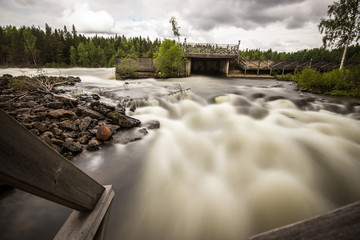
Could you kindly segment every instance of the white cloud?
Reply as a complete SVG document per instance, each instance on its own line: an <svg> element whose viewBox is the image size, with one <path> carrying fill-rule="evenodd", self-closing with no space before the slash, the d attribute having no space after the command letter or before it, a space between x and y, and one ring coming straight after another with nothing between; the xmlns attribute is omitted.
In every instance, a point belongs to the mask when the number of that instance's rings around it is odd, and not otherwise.
<svg viewBox="0 0 360 240"><path fill-rule="evenodd" d="M98 11L94 11L90 9L89 3L75 3L71 9L67 9L63 11L62 20L67 24L65 25L70 25L74 24L79 32L88 33L112 33L115 25L115 21L113 17L106 11L102 10Z"/></svg>
<svg viewBox="0 0 360 240"><path fill-rule="evenodd" d="M92 34L98 33L117 34L128 36L148 36L152 39L159 38L174 38L169 22L170 16L175 16L178 21L182 38L186 37L191 42L237 43L241 39L243 48L259 48L264 49L271 48L283 51L290 51L321 46L321 36L316 27L322 17L326 15L328 5L333 3L333 0L189 0L154 0L150 1L144 0L22 0L7 1L0 0L0 8L2 12L0 16L0 25L30 26L32 25L44 27L46 22L54 28L62 28L65 24L70 30L73 23L79 33Z"/></svg>

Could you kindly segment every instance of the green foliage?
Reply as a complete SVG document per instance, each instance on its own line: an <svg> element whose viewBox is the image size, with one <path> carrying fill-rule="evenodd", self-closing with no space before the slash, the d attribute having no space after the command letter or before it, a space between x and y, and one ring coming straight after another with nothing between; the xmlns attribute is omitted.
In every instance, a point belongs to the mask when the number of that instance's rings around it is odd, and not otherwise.
<svg viewBox="0 0 360 240"><path fill-rule="evenodd" d="M323 42L324 46L332 46L334 45L338 47L344 46L352 42L353 40L358 41L360 38L360 0L339 0L328 6L328 19L322 18L320 23L318 27L321 33L325 33L325 36L323 38Z"/></svg>
<svg viewBox="0 0 360 240"><path fill-rule="evenodd" d="M169 21L170 25L171 23L172 29L174 36L178 38L178 41L180 41L180 35L179 31L180 27L178 25L177 21L175 17L171 17L171 19Z"/></svg>
<svg viewBox="0 0 360 240"><path fill-rule="evenodd" d="M296 75L295 81L297 82L298 86L301 90L322 94L337 95L360 97L360 66L350 69L337 69L330 72L320 73L312 69L305 69Z"/></svg>
<svg viewBox="0 0 360 240"><path fill-rule="evenodd" d="M11 78L9 81L8 86L12 88L17 89L19 90L28 88L28 85L24 80L16 78Z"/></svg>
<svg viewBox="0 0 360 240"><path fill-rule="evenodd" d="M174 41L168 40L164 40L160 46L159 50L155 54L154 63L157 69L160 73L160 76L164 78L174 77L178 77L183 75L183 67L187 60L183 51L182 47L179 45L174 43Z"/></svg>
<svg viewBox="0 0 360 240"><path fill-rule="evenodd" d="M293 81L295 80L295 76L293 74L289 73L283 75L281 74L276 74L275 76L277 80L282 81Z"/></svg>
<svg viewBox="0 0 360 240"><path fill-rule="evenodd" d="M70 33L66 28L53 30L47 23L44 30L34 27L25 27L17 28L12 26L0 27L0 66L14 66L18 67L23 66L56 66L71 66L94 67L114 67L116 57L152 57L160 45L160 40L156 39L152 41L148 38L137 37L131 38L116 35L111 37L86 37L78 33L73 25Z"/></svg>
<svg viewBox="0 0 360 240"><path fill-rule="evenodd" d="M134 78L138 77L138 72L137 74L138 68L138 66L135 59L130 57L126 57L126 58L121 59L118 64L117 67L118 72L122 78Z"/></svg>
<svg viewBox="0 0 360 240"><path fill-rule="evenodd" d="M328 46L345 47L344 49L340 67L341 68L343 67L348 46L354 41L358 41L360 38L360 0L339 0L338 2L334 2L333 4L328 6L328 19L322 18L320 23L318 26L320 32L326 34L323 38L323 44L326 48Z"/></svg>
<svg viewBox="0 0 360 240"><path fill-rule="evenodd" d="M330 50L323 48L316 48L312 49L306 49L295 52L290 53L273 51L272 48L266 51L262 51L259 49L247 49L243 51L239 51L241 58L249 60L259 60L288 61L310 61L319 62L323 61L330 62L340 62L344 48ZM359 44L355 44L357 45L349 46L347 55L348 57L347 63L360 63L360 48Z"/></svg>
<svg viewBox="0 0 360 240"><path fill-rule="evenodd" d="M75 89L70 92L72 93L70 93L73 98L78 98L78 99L82 97L83 95L83 89L78 89L76 86Z"/></svg>

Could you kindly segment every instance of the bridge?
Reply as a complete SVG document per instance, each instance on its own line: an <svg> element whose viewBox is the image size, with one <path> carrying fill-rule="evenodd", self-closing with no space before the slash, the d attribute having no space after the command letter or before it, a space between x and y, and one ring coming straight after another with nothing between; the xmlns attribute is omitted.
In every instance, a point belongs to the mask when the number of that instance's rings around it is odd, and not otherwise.
<svg viewBox="0 0 360 240"><path fill-rule="evenodd" d="M186 64L186 75L190 76L192 73L203 74L210 74L219 75L219 74L227 76L229 75L229 69L231 60L238 59L239 51L240 41L236 44L222 44L200 43L187 43L185 38L185 41L183 45L185 54L189 61Z"/></svg>
<svg viewBox="0 0 360 240"><path fill-rule="evenodd" d="M275 73L280 74L291 73L295 73L305 68L311 68L321 72L330 71L334 69L339 68L340 64L332 62L313 62L312 60L308 61L284 61L262 60L248 60L240 56L239 51L240 41L236 44L221 44L199 43L187 43L185 38L185 41L183 45L185 53L188 59L186 67L186 75L190 75L194 73L203 74L208 74L223 75L227 77L246 77L251 75L254 76L269 76Z"/></svg>
<svg viewBox="0 0 360 240"><path fill-rule="evenodd" d="M241 57L239 51L240 41L236 44L223 44L201 43L189 43L185 40L182 45L185 54L188 60L182 70L183 75L189 76L193 74L220 75L227 77L243 77L247 78L252 77L260 77L271 78L275 74L295 73L305 68L311 68L321 72L330 71L339 67L340 63L328 62L300 61L284 61L262 60L249 60L243 57ZM137 78L158 77L158 73L153 63L153 58L138 58L133 60L132 64L136 69ZM128 76L123 76L120 70L120 66L123 61L123 58L116 58L116 79L126 79ZM352 64L346 64L347 68Z"/></svg>

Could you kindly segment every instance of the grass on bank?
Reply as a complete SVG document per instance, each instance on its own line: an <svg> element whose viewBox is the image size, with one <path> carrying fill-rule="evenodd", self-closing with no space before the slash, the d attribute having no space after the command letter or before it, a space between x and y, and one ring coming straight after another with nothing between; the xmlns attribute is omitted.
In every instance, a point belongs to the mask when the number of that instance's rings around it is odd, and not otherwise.
<svg viewBox="0 0 360 240"><path fill-rule="evenodd" d="M360 66L355 67L347 69L336 69L330 72L320 73L313 69L305 69L295 74L276 75L276 79L284 81L295 81L297 84L300 90L314 93L330 95L337 96L341 96L360 97Z"/></svg>

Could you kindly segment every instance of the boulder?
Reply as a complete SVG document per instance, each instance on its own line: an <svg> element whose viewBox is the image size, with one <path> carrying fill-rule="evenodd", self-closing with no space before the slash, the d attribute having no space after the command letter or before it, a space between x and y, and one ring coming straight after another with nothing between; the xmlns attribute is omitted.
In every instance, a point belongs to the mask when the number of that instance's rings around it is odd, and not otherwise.
<svg viewBox="0 0 360 240"><path fill-rule="evenodd" d="M100 98L101 97L97 94L92 94L92 98L95 100L99 100Z"/></svg>
<svg viewBox="0 0 360 240"><path fill-rule="evenodd" d="M34 113L45 112L49 109L48 108L42 105L36 107L31 111Z"/></svg>
<svg viewBox="0 0 360 240"><path fill-rule="evenodd" d="M80 143L75 141L71 138L67 138L64 143L63 146L67 149L72 152L81 152L83 147Z"/></svg>
<svg viewBox="0 0 360 240"><path fill-rule="evenodd" d="M78 112L84 116L88 116L92 118L99 119L97 120L101 120L105 119L105 116L100 113L93 110L89 109L85 107L79 106L77 109Z"/></svg>
<svg viewBox="0 0 360 240"><path fill-rule="evenodd" d="M58 101L53 101L55 102L51 102L45 105L48 107L54 109L60 109L64 107L64 104L62 102Z"/></svg>
<svg viewBox="0 0 360 240"><path fill-rule="evenodd" d="M112 134L115 134L121 127L117 125L116 125L106 124L108 125L104 125L110 130Z"/></svg>
<svg viewBox="0 0 360 240"><path fill-rule="evenodd" d="M63 121L59 123L59 127L63 129L68 130L74 131L78 130L78 128L74 122L70 120L66 120L64 121Z"/></svg>
<svg viewBox="0 0 360 240"><path fill-rule="evenodd" d="M114 111L111 112L106 115L110 118L112 123L118 125L122 127L129 128L135 127L140 125L141 123L141 121L137 119L121 114L118 113Z"/></svg>
<svg viewBox="0 0 360 240"><path fill-rule="evenodd" d="M150 121L144 124L144 128L145 127L148 129L159 129L160 127L160 122L155 120L151 121Z"/></svg>
<svg viewBox="0 0 360 240"><path fill-rule="evenodd" d="M61 140L56 138L52 138L51 140L52 144L57 146L62 147L64 143L65 142Z"/></svg>
<svg viewBox="0 0 360 240"><path fill-rule="evenodd" d="M24 104L28 107L33 108L38 105L37 102L36 102L32 100L27 102Z"/></svg>
<svg viewBox="0 0 360 240"><path fill-rule="evenodd" d="M32 132L34 135L39 136L40 134L39 130L38 130L34 128L35 129L31 129L30 132Z"/></svg>
<svg viewBox="0 0 360 240"><path fill-rule="evenodd" d="M91 123L92 122L92 118L88 116L82 119L80 125L79 123L79 127L80 131L84 131L87 130L87 129Z"/></svg>
<svg viewBox="0 0 360 240"><path fill-rule="evenodd" d="M72 111L63 109L56 109L58 110L53 110L48 113L49 116L53 118L59 119L60 118L71 118L77 115Z"/></svg>
<svg viewBox="0 0 360 240"><path fill-rule="evenodd" d="M65 132L62 134L63 138L66 138L64 139L69 138L77 138L78 135L76 131L68 131L70 132Z"/></svg>
<svg viewBox="0 0 360 240"><path fill-rule="evenodd" d="M101 145L99 141L94 139L92 140L90 140L88 144L86 149L90 151L95 151L100 149L100 145Z"/></svg>
<svg viewBox="0 0 360 240"><path fill-rule="evenodd" d="M99 140L105 141L109 139L112 135L111 131L110 130L110 129L105 126L99 126L97 130L96 137Z"/></svg>
<svg viewBox="0 0 360 240"><path fill-rule="evenodd" d="M60 136L63 132L64 131L57 127L53 127L55 128L51 128L53 129L51 130L53 134L58 135L56 136Z"/></svg>
<svg viewBox="0 0 360 240"><path fill-rule="evenodd" d="M44 132L48 130L48 128L46 124L41 122L35 122L34 124L34 128L38 130L40 133Z"/></svg>

